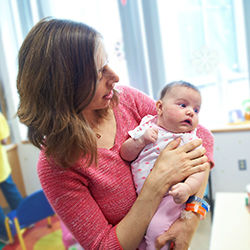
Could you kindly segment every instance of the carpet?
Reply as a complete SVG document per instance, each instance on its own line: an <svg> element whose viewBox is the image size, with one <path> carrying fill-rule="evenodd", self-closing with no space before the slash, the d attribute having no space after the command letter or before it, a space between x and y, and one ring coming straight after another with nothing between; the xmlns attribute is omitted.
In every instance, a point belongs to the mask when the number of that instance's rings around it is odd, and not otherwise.
<svg viewBox="0 0 250 250"><path fill-rule="evenodd" d="M23 234L23 236L26 247L27 250L65 250L65 248L62 241L62 233L59 220L56 216L52 216L52 227L49 228L47 225L47 219L45 219L35 224L35 226L26 230ZM13 244L6 245L1 248L1 244L0 246L0 250L22 250L21 245L20 247L19 241L16 234L15 239Z"/></svg>
<svg viewBox="0 0 250 250"><path fill-rule="evenodd" d="M0 250L2 250L4 246L4 244L2 243L0 243Z"/></svg>

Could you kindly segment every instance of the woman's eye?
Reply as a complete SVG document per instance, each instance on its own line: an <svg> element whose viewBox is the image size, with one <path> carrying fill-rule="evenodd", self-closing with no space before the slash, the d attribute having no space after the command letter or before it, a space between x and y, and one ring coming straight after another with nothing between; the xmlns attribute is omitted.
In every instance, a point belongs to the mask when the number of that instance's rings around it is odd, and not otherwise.
<svg viewBox="0 0 250 250"><path fill-rule="evenodd" d="M107 69L105 65L103 68L98 71L98 80L100 81L103 77L107 75L108 70Z"/></svg>
<svg viewBox="0 0 250 250"><path fill-rule="evenodd" d="M99 71L98 74L98 80L101 80L102 78L102 71Z"/></svg>
<svg viewBox="0 0 250 250"><path fill-rule="evenodd" d="M98 73L98 80L101 80L103 77L105 69L103 68L99 70Z"/></svg>

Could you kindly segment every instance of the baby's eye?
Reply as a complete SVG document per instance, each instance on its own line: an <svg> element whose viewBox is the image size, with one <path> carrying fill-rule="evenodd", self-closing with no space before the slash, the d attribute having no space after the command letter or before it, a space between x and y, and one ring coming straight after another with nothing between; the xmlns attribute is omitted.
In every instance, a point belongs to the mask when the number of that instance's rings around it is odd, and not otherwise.
<svg viewBox="0 0 250 250"><path fill-rule="evenodd" d="M195 113L199 113L199 109L197 108L195 109L194 110Z"/></svg>
<svg viewBox="0 0 250 250"><path fill-rule="evenodd" d="M186 106L186 104L182 103L183 104L179 104L179 105L181 108L185 108Z"/></svg>

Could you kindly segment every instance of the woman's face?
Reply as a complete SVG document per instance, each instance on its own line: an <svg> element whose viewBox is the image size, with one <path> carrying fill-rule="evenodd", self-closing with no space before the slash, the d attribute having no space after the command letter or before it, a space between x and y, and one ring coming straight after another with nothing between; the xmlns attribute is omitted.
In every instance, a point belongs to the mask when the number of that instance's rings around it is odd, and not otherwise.
<svg viewBox="0 0 250 250"><path fill-rule="evenodd" d="M101 41L96 51L96 59L95 57L98 73L98 75L97 86L95 94L89 105L85 108L84 113L87 112L97 110L104 109L108 107L113 96L113 91L115 84L115 83L119 81L119 77L116 74L108 65L107 54L103 45Z"/></svg>

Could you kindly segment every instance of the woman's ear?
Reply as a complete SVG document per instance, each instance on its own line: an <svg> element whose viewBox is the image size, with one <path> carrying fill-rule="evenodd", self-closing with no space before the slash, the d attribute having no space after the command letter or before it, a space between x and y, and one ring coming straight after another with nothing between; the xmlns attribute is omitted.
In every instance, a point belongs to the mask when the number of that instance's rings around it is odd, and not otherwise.
<svg viewBox="0 0 250 250"><path fill-rule="evenodd" d="M158 115L159 117L161 115L163 111L162 110L163 106L162 108L163 104L162 106L162 100L158 100L156 103L156 107Z"/></svg>

